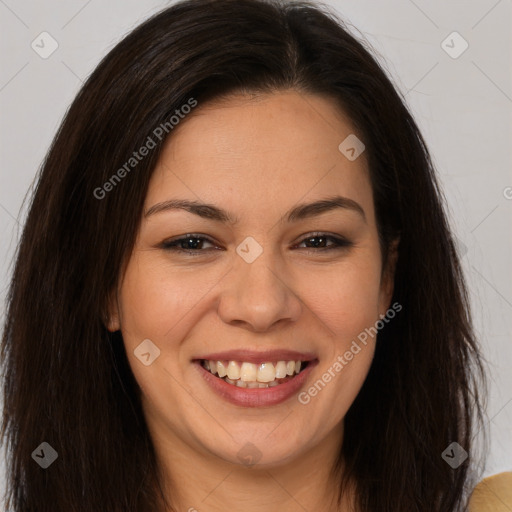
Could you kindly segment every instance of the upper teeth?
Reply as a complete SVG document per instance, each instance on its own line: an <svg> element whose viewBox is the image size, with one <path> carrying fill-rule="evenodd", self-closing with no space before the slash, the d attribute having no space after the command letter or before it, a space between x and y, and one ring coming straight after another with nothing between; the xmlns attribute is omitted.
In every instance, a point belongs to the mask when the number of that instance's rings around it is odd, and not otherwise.
<svg viewBox="0 0 512 512"><path fill-rule="evenodd" d="M203 366L213 374L217 374L221 378L226 377L231 380L240 380L244 382L251 382L268 383L272 381L290 376L300 372L301 366L301 361L290 361L266 362L259 364L254 364L249 362L227 361L216 361L210 360L203 362Z"/></svg>

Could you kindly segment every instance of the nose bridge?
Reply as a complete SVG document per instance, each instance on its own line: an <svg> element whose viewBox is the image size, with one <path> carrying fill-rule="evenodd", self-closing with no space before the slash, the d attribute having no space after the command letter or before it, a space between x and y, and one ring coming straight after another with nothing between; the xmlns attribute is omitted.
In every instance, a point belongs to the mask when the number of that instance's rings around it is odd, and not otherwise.
<svg viewBox="0 0 512 512"><path fill-rule="evenodd" d="M286 319L294 322L300 316L301 308L299 299L282 274L277 255L269 249L258 249L250 239L241 243L237 249L238 256L228 278L228 285L223 292L219 305L219 314L224 322L234 324L245 324L253 330L261 331L266 330L279 321Z"/></svg>

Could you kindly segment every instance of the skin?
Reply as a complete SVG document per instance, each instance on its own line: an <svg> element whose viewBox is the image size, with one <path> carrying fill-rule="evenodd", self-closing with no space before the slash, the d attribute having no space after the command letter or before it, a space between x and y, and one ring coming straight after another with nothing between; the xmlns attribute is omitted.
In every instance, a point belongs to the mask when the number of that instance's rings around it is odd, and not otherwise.
<svg viewBox="0 0 512 512"><path fill-rule="evenodd" d="M329 98L289 91L253 96L239 94L199 106L173 130L151 179L144 210L169 199L188 199L214 204L240 220L236 226L200 217L184 210L167 210L142 218L137 240L111 306L109 330L121 329L132 371L141 389L143 407L171 504L178 510L225 511L227 504L248 512L265 510L339 510L332 504L337 485L328 475L343 438L343 418L363 384L374 354L375 339L369 338L367 345L305 406L294 397L279 405L251 408L236 406L215 395L190 361L199 354L241 348L256 350L282 348L315 353L319 361L301 392L318 380L364 329L374 325L390 306L393 284L394 252L388 269L383 269L365 152L353 162L340 153L338 146L354 130L349 120ZM354 210L340 208L288 224L284 214L299 203L312 202L338 194L356 201L364 209L365 218ZM161 248L162 242L190 233L212 238L192 255ZM323 252L307 241L317 232L347 238L353 245ZM263 253L250 265L237 254L236 247L250 235L263 247ZM134 356L135 347L148 338L160 349L160 356L147 367ZM248 443L255 445L261 458L256 465L247 468L236 455ZM342 509L349 510L350 496L346 493ZM333 246L328 238L323 245Z"/></svg>

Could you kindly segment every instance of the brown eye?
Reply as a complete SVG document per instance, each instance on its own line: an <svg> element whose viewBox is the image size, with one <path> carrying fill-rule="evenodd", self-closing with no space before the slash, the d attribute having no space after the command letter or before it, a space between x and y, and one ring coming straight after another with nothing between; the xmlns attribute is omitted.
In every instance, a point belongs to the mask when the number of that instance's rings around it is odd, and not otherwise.
<svg viewBox="0 0 512 512"><path fill-rule="evenodd" d="M212 241L208 238L200 235L192 234L188 234L180 238L175 239L162 242L161 246L164 250L189 253L196 253L209 251L216 247ZM205 244L209 244L214 247L205 247Z"/></svg>
<svg viewBox="0 0 512 512"><path fill-rule="evenodd" d="M330 250L344 248L353 245L350 241L343 238L333 236L321 233L310 235L304 239L302 241L299 245L306 244L306 249Z"/></svg>

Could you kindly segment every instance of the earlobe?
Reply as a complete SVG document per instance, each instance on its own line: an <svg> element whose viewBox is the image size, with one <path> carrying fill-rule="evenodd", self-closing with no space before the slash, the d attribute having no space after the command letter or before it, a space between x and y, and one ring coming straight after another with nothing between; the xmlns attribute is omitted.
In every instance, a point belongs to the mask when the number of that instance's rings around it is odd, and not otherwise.
<svg viewBox="0 0 512 512"><path fill-rule="evenodd" d="M120 329L120 325L117 317L111 316L109 316L106 322L106 326L108 331L112 332L116 332Z"/></svg>
<svg viewBox="0 0 512 512"><path fill-rule="evenodd" d="M108 307L108 312L104 321L105 326L109 332L114 332L120 330L120 326L119 311L118 302L115 293L111 293L109 300Z"/></svg>

